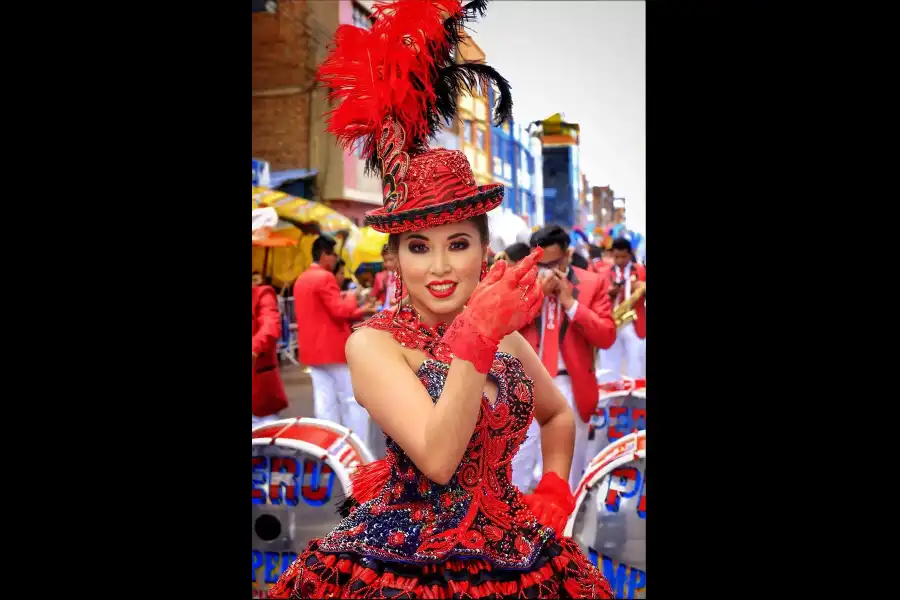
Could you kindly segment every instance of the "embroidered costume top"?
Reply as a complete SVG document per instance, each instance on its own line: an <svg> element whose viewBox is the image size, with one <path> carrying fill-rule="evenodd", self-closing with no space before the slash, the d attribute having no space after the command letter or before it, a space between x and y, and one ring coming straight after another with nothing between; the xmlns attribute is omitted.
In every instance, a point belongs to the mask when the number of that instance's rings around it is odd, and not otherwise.
<svg viewBox="0 0 900 600"><path fill-rule="evenodd" d="M522 494L511 482L511 461L525 437L532 418L533 384L518 359L498 351L489 374L498 386L497 400L492 406L484 394L477 424L458 469L445 486L428 479L392 439L386 438L387 462L390 467L388 479L376 497L360 505L321 542L319 549L325 552L353 552L382 559L410 563L439 562L451 557L480 557L499 567L522 569L530 566L544 543L553 537L552 529L540 525L522 500ZM418 376L434 401L438 400L447 376L451 356L440 340L444 330L443 324L433 329L419 323L415 310L405 306L396 314L392 311L380 313L361 325L391 332L395 339L405 347L420 349L431 357L418 369Z"/></svg>

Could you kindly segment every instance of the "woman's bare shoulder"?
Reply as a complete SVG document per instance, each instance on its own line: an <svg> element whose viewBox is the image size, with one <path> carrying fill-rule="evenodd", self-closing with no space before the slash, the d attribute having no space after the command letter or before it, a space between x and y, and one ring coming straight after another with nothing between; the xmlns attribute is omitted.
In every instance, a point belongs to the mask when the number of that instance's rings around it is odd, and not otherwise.
<svg viewBox="0 0 900 600"><path fill-rule="evenodd" d="M345 345L345 351L349 361L351 354L371 357L373 348L377 348L379 352L388 351L392 351L399 352L399 345L394 341L393 337L389 332L367 327L360 327L351 333Z"/></svg>

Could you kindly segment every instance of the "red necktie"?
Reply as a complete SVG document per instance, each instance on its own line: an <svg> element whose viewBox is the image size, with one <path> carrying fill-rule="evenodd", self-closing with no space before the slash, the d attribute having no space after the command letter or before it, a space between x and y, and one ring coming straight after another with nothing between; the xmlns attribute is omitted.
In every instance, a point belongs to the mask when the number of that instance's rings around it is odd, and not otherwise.
<svg viewBox="0 0 900 600"><path fill-rule="evenodd" d="M554 295L547 298L547 310L544 322L542 361L544 365L551 377L556 377L558 373L559 362L558 355L559 338L558 323L557 299Z"/></svg>
<svg viewBox="0 0 900 600"><path fill-rule="evenodd" d="M625 274L625 269L618 267L615 267L616 273L616 280L620 285L616 299L615 304L613 308L617 307L620 304L625 300L626 289Z"/></svg>

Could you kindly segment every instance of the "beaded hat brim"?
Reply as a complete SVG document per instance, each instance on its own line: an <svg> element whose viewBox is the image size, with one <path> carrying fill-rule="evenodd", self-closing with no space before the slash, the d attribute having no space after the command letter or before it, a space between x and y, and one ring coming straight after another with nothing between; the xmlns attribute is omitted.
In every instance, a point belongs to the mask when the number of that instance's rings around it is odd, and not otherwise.
<svg viewBox="0 0 900 600"><path fill-rule="evenodd" d="M458 223L486 213L502 204L505 187L501 184L489 184L477 187L478 192L469 197L432 205L405 210L396 210L389 212L385 206L366 213L365 224L380 232L392 234L423 230L450 223Z"/></svg>

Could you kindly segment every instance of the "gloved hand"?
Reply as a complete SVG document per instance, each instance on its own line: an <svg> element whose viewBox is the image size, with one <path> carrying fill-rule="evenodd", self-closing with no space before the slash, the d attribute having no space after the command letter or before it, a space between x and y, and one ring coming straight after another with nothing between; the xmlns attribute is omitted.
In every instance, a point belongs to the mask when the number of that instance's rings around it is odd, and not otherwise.
<svg viewBox="0 0 900 600"><path fill-rule="evenodd" d="M498 262L474 290L463 312L457 316L442 338L456 357L472 362L480 373L488 373L501 339L534 320L542 304L543 296L540 285L535 285L537 274L536 262L543 254L542 248L536 248L530 255L512 267L508 267L505 261Z"/></svg>
<svg viewBox="0 0 900 600"><path fill-rule="evenodd" d="M575 499L570 490L568 482L554 473L550 472L544 475L532 494L525 495L523 500L541 524L550 527L556 532L557 536L561 536L565 528L569 516L575 508Z"/></svg>

